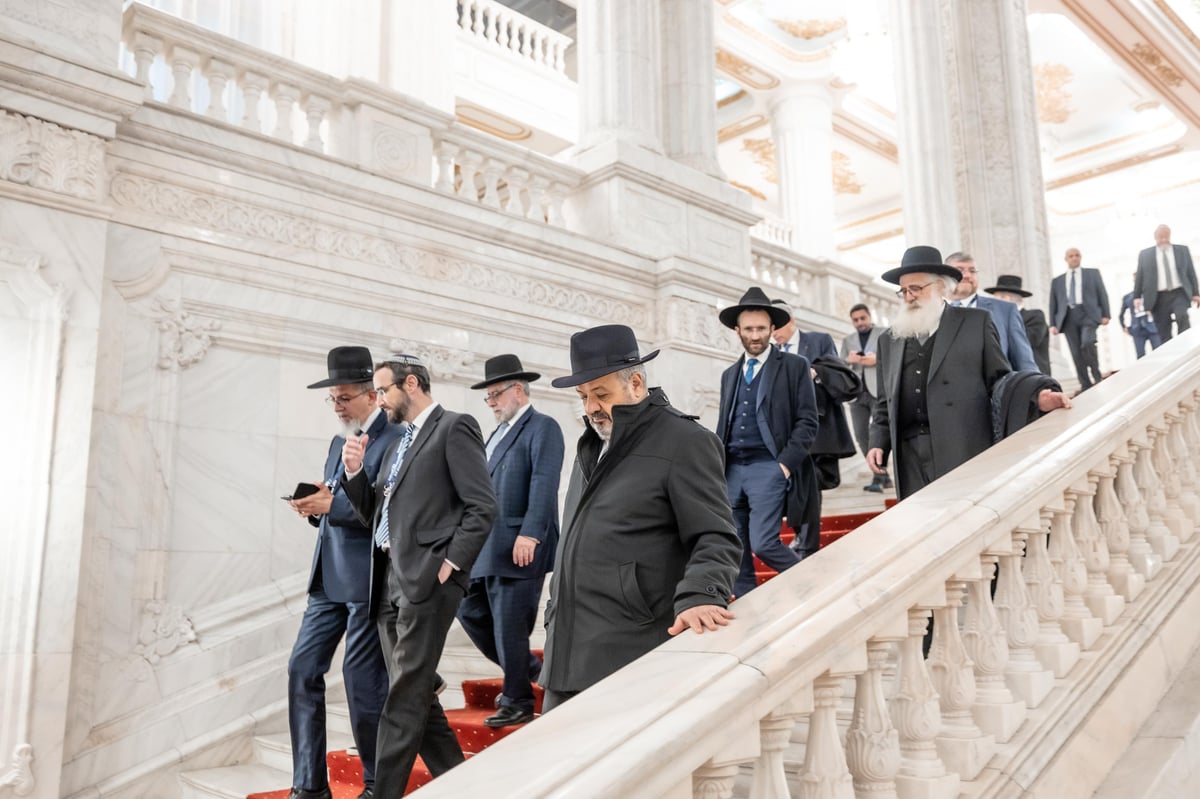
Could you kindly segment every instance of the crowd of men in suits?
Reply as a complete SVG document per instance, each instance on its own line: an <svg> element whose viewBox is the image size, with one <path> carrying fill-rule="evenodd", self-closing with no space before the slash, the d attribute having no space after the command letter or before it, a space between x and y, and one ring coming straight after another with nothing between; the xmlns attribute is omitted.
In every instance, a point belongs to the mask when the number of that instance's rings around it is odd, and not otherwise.
<svg viewBox="0 0 1200 799"><path fill-rule="evenodd" d="M836 349L829 334L800 330L791 307L754 286L717 318L737 335L743 353L722 373L716 431L706 430L648 383L645 365L659 353L642 354L631 328L604 324L571 336L571 373L551 381L556 388L575 388L586 421L570 472L560 533L558 499L565 447L559 424L531 405L530 384L540 378L511 353L490 358L476 384L497 426L485 439L474 416L445 409L434 399L429 371L415 355L395 354L375 363L365 347L336 347L327 354L327 376L307 388L323 389L343 429L331 442L321 482L303 483L285 500L318 531L308 586L308 601L288 666L289 718L293 756L293 799L331 799L326 769L325 677L339 642L346 639L343 671L354 740L363 764L364 797L401 797L418 754L435 777L465 759L438 698L446 683L436 671L450 627L456 616L476 647L503 670L503 686L489 727L525 724L534 717L534 681L544 687L547 712L679 633L719 630L734 618L728 603L756 588L755 557L780 572L794 567L817 549L822 491L839 484L838 459L853 455L855 440L875 476L866 491L890 489L889 460L899 498L906 498L1041 414L1072 404L1049 374L1048 337L1064 333L1084 389L1100 379L1095 330L1110 320L1107 294L1098 270L1083 269L1077 248L1066 251L1067 272L1053 279L1049 317L1021 305L1028 296L1019 276L1003 275L981 295L975 260L961 251L943 259L935 247L917 246L881 278L897 286L902 308L887 330L877 327L866 304L849 309L853 330ZM1133 292L1123 302L1122 325L1135 336L1139 324L1167 341L1172 321L1186 331L1189 301L1200 307L1195 271L1187 248L1171 244L1164 225L1139 259ZM552 572L543 662L529 648L546 573ZM780 537L784 519L796 534L790 547Z"/></svg>

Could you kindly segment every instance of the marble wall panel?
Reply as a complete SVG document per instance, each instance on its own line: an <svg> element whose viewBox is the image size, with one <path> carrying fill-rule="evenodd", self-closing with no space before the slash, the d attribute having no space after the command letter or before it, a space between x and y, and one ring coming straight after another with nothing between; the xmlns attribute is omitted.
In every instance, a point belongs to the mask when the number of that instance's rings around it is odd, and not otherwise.
<svg viewBox="0 0 1200 799"><path fill-rule="evenodd" d="M39 0L33 3L26 0L0 0L0 16L5 28L26 38L35 40L44 48L64 57L79 59L96 66L115 70L119 50L122 0Z"/></svg>

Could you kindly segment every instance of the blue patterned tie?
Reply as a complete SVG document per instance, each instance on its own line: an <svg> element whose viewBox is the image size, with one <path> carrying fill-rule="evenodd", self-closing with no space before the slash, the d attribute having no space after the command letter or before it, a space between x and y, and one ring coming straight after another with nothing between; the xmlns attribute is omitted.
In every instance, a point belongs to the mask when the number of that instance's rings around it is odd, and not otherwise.
<svg viewBox="0 0 1200 799"><path fill-rule="evenodd" d="M382 548L389 540L389 507L391 494L395 487L399 470L403 462L404 456L414 437L414 426L410 424L406 427L398 446L395 458L391 467L385 484L384 497L384 505L380 522L374 536L376 546Z"/></svg>
<svg viewBox="0 0 1200 799"><path fill-rule="evenodd" d="M745 382L748 386L752 383L754 376L755 368L758 363L758 359L754 358L750 358L747 362L747 368L745 376Z"/></svg>

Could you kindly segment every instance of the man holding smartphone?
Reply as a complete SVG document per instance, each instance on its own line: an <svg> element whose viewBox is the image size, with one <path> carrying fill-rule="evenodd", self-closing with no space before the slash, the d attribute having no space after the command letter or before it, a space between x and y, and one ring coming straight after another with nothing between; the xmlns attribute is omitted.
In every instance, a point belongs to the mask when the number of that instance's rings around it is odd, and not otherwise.
<svg viewBox="0 0 1200 799"><path fill-rule="evenodd" d="M365 789L360 797L373 797L377 728L389 684L378 632L369 612L369 586L372 557L372 530L358 518L341 487L344 471L341 452L347 436L368 436L362 466L371 482L376 478L384 452L403 432L377 406L372 357L366 347L335 347L327 356L328 378L309 385L308 389L328 388L327 400L344 429L331 442L321 482L300 484L288 500L292 508L319 529L308 586L308 602L289 664L289 722L293 760L292 799L331 799L326 764L325 677L342 636L346 638L343 672L354 740L362 761Z"/></svg>
<svg viewBox="0 0 1200 799"><path fill-rule="evenodd" d="M877 357L877 344L882 329L874 327L870 309L865 304L859 303L850 308L850 319L855 331L844 338L841 344L840 355L860 377L863 388L862 393L852 402L848 403L855 440L864 456L869 448L868 435L871 409L878 394ZM887 473L875 475L871 483L863 487L864 490L879 493L893 485Z"/></svg>

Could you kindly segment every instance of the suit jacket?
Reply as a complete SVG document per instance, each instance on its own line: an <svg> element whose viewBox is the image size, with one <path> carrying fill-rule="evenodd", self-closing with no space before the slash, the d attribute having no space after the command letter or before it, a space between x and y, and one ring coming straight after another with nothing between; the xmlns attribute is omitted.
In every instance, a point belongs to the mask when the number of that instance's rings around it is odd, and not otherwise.
<svg viewBox="0 0 1200 799"><path fill-rule="evenodd" d="M564 438L556 420L531 408L521 415L497 445L487 463L498 504L498 512L489 535L471 573L472 578L491 576L540 579L553 565L559 536L558 493L564 453ZM539 541L530 564L520 567L513 563L513 546L519 534Z"/></svg>
<svg viewBox="0 0 1200 799"><path fill-rule="evenodd" d="M1124 295L1119 318L1122 328L1136 334L1149 336L1157 334L1157 328L1152 315L1148 310L1140 316L1136 314L1133 305L1135 294L1131 292Z"/></svg>
<svg viewBox="0 0 1200 799"><path fill-rule="evenodd" d="M1100 270L1081 267L1077 289L1077 304L1082 307L1086 317L1093 325L1098 326L1102 320L1111 317L1109 300ZM1053 278L1050 295L1050 319L1053 326L1061 331L1066 318L1068 307L1068 274L1064 273Z"/></svg>
<svg viewBox="0 0 1200 799"><path fill-rule="evenodd" d="M869 334L865 349L860 346L858 331L852 332L843 339L839 353L842 360L846 360L849 355L860 351L877 354L879 338L884 329L878 326L873 326ZM860 364L848 364L853 371L858 374L868 392L872 398L878 394L878 373L877 366L867 367Z"/></svg>
<svg viewBox="0 0 1200 799"><path fill-rule="evenodd" d="M1032 351L1040 372L1045 375L1050 375L1051 371L1049 350L1050 342L1049 327L1044 313L1039 309L1020 309L1020 313Z"/></svg>
<svg viewBox="0 0 1200 799"><path fill-rule="evenodd" d="M832 338L829 334L820 332L805 332L797 330L789 342L792 346L788 353L799 355L807 359L811 363L819 358L832 358L837 357L837 351ZM774 345L778 348L782 350L781 345Z"/></svg>
<svg viewBox="0 0 1200 799"><path fill-rule="evenodd" d="M445 559L459 567L451 576L466 591L469 574L490 531L496 512L496 499L487 470L481 433L473 416L446 411L440 405L433 410L407 451L388 502L389 514L390 563L408 600L415 604L427 599L437 582L437 573ZM378 525L384 504L387 475L400 443L399 439L387 448L374 483L361 471L344 481L345 492L360 518L372 520L372 529ZM371 601L374 609L385 592L378 565L372 576Z"/></svg>
<svg viewBox="0 0 1200 799"><path fill-rule="evenodd" d="M936 333L929 372L925 379L925 394L929 419L932 454L931 474L936 479L983 451L993 443L992 433L991 390L998 379L1011 370L1003 354L999 337L991 315L978 309L949 307L945 309ZM896 454L902 431L897 429L897 403L905 342L888 335L880 337L879 364L882 386L873 408L870 432L870 447ZM907 496L920 487L899 486L902 496Z"/></svg>
<svg viewBox="0 0 1200 799"><path fill-rule="evenodd" d="M976 308L988 311L997 330L1003 353L1014 370L1025 371L1040 371L1036 362L1017 306L1013 303L977 293Z"/></svg>
<svg viewBox="0 0 1200 799"><path fill-rule="evenodd" d="M360 520L340 484L344 469L341 458L345 437L338 435L332 439L324 469L324 482L334 485L330 511L319 517L308 517L319 528L307 589L310 594L316 589L322 590L331 601L343 603L368 601L372 544L372 529ZM402 427L388 423L386 413L380 412L364 432L369 436L362 469L371 481L376 478L384 452L402 434Z"/></svg>
<svg viewBox="0 0 1200 799"><path fill-rule="evenodd" d="M814 389L807 359L770 347L758 396L757 418L760 434L772 456L795 474L807 461L818 430L818 414ZM724 448L728 443L730 422L738 381L743 380L744 352L742 357L722 373L720 406L716 431Z"/></svg>
<svg viewBox="0 0 1200 799"><path fill-rule="evenodd" d="M1144 310L1151 310L1154 306L1159 288L1158 279L1157 247L1149 247L1139 253L1137 270L1135 275L1134 296L1142 298ZM1177 282L1189 298L1198 295L1197 278L1190 250L1185 245L1172 245Z"/></svg>

